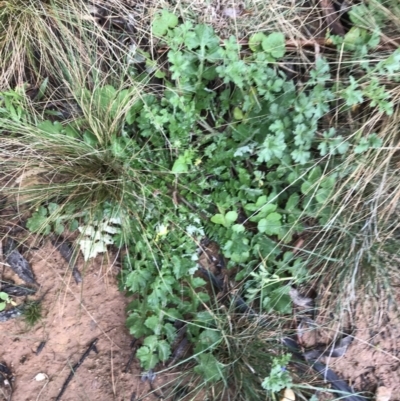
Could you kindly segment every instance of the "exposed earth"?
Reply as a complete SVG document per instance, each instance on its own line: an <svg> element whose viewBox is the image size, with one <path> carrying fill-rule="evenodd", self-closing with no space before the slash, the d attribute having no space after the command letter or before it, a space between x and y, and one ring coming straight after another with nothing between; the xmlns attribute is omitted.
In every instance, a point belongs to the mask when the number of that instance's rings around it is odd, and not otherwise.
<svg viewBox="0 0 400 401"><path fill-rule="evenodd" d="M138 362L134 360L128 372L124 371L131 354L130 344L133 340L125 326L127 298L117 288L116 276L117 270L116 266L105 262L100 257L85 266L80 264L83 280L78 286L73 279L65 261L49 240L39 249L29 251L29 255L25 255L31 264L40 289L36 298L43 296L42 307L43 318L31 330L21 318L13 319L1 324L0 360L6 363L13 373L13 389L12 400L17 401L55 400L72 369L94 339L98 338L97 347L98 353L91 352L79 368L59 401L96 400L128 400L138 398L149 392L148 384L142 381ZM3 280L11 276L15 281L15 275L4 266ZM46 342L40 353L36 354L38 347L42 342ZM34 380L38 374L44 374L41 381ZM142 399L155 399L151 396Z"/></svg>

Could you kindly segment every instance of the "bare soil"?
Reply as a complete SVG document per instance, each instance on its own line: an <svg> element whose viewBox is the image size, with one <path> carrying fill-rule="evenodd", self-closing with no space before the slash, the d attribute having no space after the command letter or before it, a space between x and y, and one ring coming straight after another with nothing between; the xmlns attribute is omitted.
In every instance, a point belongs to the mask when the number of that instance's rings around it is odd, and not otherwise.
<svg viewBox="0 0 400 401"><path fill-rule="evenodd" d="M389 301L383 291L377 298L365 295L367 291L360 291L357 295L357 299L353 306L344 311L342 319L332 319L332 316L321 316L317 319L319 330L311 330L304 335L303 340L304 345L311 348L321 344L331 344L345 335L349 334L354 337L344 354L339 357L324 357L320 360L325 363L342 379L346 380L353 389L376 401L400 401L400 314L398 310L400 303L400 287L393 284L393 298ZM335 399L331 395L328 399Z"/></svg>
<svg viewBox="0 0 400 401"><path fill-rule="evenodd" d="M96 400L101 401L138 399L149 392L149 385L141 381L141 374L139 364L134 360L129 371L123 372L131 354L130 346L132 339L125 325L127 299L117 288L116 276L117 270L100 257L86 265L79 263L83 278L83 283L77 285L71 276L71 271L57 250L47 241L44 246L25 255L31 264L37 281L41 287L35 299L44 296L42 303L43 317L32 329L20 318L1 323L0 361L5 362L12 371L14 377L12 400L17 401L46 401L55 400L72 369L93 340L98 338L97 346L98 354L92 351L77 370L60 401ZM15 281L15 275L5 266L3 277L11 276ZM36 356L37 348L42 341L46 342L42 351ZM47 379L36 382L35 377L42 372ZM154 395L142 399L154 399Z"/></svg>
<svg viewBox="0 0 400 401"><path fill-rule="evenodd" d="M354 311L355 338L343 357L332 359L329 362L332 368L344 379L360 391L367 391L376 396L378 401L384 401L383 395L380 400L377 394L390 393L390 401L400 401L400 318L396 307L400 304L400 291L396 290L395 303L391 305L386 301L378 306L376 300L359 296L359 301ZM383 392L382 387L388 389Z"/></svg>

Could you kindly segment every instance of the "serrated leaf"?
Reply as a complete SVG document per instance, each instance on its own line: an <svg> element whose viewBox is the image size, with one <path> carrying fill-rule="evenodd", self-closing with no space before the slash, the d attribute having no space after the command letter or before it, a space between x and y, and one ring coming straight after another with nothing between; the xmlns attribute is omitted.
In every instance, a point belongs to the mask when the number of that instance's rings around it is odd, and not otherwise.
<svg viewBox="0 0 400 401"><path fill-rule="evenodd" d="M150 335L145 338L143 344L151 349L155 349L156 345L157 347L158 340L158 336L154 335Z"/></svg>
<svg viewBox="0 0 400 401"><path fill-rule="evenodd" d="M207 311L201 311L197 313L195 318L194 321L201 323L207 326L208 326L214 323L215 322L215 318L213 314L211 312Z"/></svg>
<svg viewBox="0 0 400 401"><path fill-rule="evenodd" d="M267 203L267 199L268 200L266 195L263 195L259 197L258 198L255 205L257 206L255 207L261 207Z"/></svg>
<svg viewBox="0 0 400 401"><path fill-rule="evenodd" d="M298 163L302 165L306 164L310 159L311 158L311 154L310 151L305 150L301 148L300 148L293 150L290 155L292 156L294 162Z"/></svg>
<svg viewBox="0 0 400 401"><path fill-rule="evenodd" d="M382 146L383 141L382 140L382 139L377 136L378 135L374 133L368 136L368 141L371 148L376 149Z"/></svg>
<svg viewBox="0 0 400 401"><path fill-rule="evenodd" d="M53 122L47 120L38 124L37 128L38 128L43 131L52 134L60 134L63 128L62 124L58 122L51 123Z"/></svg>
<svg viewBox="0 0 400 401"><path fill-rule="evenodd" d="M221 335L219 331L210 329L205 329L207 330L202 331L199 337L199 341L208 346L211 346L217 344L221 339Z"/></svg>
<svg viewBox="0 0 400 401"><path fill-rule="evenodd" d="M329 196L331 192L331 190L326 188L319 188L316 194L316 199L318 203L323 204L329 199Z"/></svg>
<svg viewBox="0 0 400 401"><path fill-rule="evenodd" d="M193 277L191 281L193 287L196 288L204 286L206 283L207 282L203 279L199 277Z"/></svg>
<svg viewBox="0 0 400 401"><path fill-rule="evenodd" d="M171 350L170 345L164 340L162 340L158 342L157 347L158 355L160 360L164 362L165 361L169 358L171 354Z"/></svg>
<svg viewBox="0 0 400 401"><path fill-rule="evenodd" d="M261 233L265 233L268 235L276 235L280 233L281 222L280 221L282 217L282 215L276 212L274 212L270 214L265 218L261 219L258 223L258 231Z"/></svg>
<svg viewBox="0 0 400 401"><path fill-rule="evenodd" d="M304 181L306 182L303 182L301 186L301 190L302 194L307 195L310 190L313 186L314 185L310 182L308 181Z"/></svg>
<svg viewBox="0 0 400 401"><path fill-rule="evenodd" d="M213 50L219 46L219 40L211 26L202 24L198 24L194 29L195 35L191 35L186 38L185 43L187 47L191 50L198 48L203 49L207 48Z"/></svg>
<svg viewBox="0 0 400 401"><path fill-rule="evenodd" d="M130 334L132 334L134 337L139 338L150 333L149 329L144 325L142 320L141 319L139 314L135 312L130 314L127 319L126 324L129 330Z"/></svg>
<svg viewBox="0 0 400 401"><path fill-rule="evenodd" d="M155 366L159 361L159 359L157 355L153 352L147 346L143 346L138 349L136 353L136 357L140 360L140 363L143 369L147 371L148 370L153 369Z"/></svg>
<svg viewBox="0 0 400 401"><path fill-rule="evenodd" d="M195 372L203 376L205 380L212 382L216 382L223 377L223 372L224 368L223 364L218 361L211 353L205 352L198 355L197 359L199 363L194 369Z"/></svg>
<svg viewBox="0 0 400 401"><path fill-rule="evenodd" d="M59 222L56 222L55 226L54 224L54 233L58 235L64 234L63 233L65 229L64 225Z"/></svg>
<svg viewBox="0 0 400 401"><path fill-rule="evenodd" d="M258 157L257 162L268 162L275 157L279 159L283 157L283 154L287 147L285 140L284 133L278 133L275 135L267 135L263 143L260 147L260 149L258 153Z"/></svg>
<svg viewBox="0 0 400 401"><path fill-rule="evenodd" d="M181 313L176 309L174 308L168 308L165 312L168 317L176 319L183 319L183 317Z"/></svg>
<svg viewBox="0 0 400 401"><path fill-rule="evenodd" d="M199 292L196 294L200 301L204 303L206 303L210 301L210 297L208 293L203 292Z"/></svg>
<svg viewBox="0 0 400 401"><path fill-rule="evenodd" d="M278 312L285 314L290 313L292 308L291 307L291 299L289 295L285 293L284 292L285 288L279 288L271 292L270 300L270 304L273 309Z"/></svg>
<svg viewBox="0 0 400 401"><path fill-rule="evenodd" d="M167 30L177 26L179 21L178 20L177 16L172 13L171 13L166 10L162 10L160 14L155 18L152 24L152 33L156 36L163 36L169 31Z"/></svg>
<svg viewBox="0 0 400 401"><path fill-rule="evenodd" d="M359 143L354 149L354 153L357 154L363 153L367 151L369 148L369 142L367 138L366 137L362 137L359 142Z"/></svg>
<svg viewBox="0 0 400 401"><path fill-rule="evenodd" d="M146 327L147 327L153 331L156 335L159 335L161 330L159 319L157 316L151 316L147 318L144 323Z"/></svg>
<svg viewBox="0 0 400 401"><path fill-rule="evenodd" d="M291 212L296 209L299 205L300 197L297 193L293 193L289 198L286 204L285 210L289 212Z"/></svg>
<svg viewBox="0 0 400 401"><path fill-rule="evenodd" d="M177 334L176 329L171 323L167 323L162 327L163 333L165 333L170 344L171 343L175 340Z"/></svg>
<svg viewBox="0 0 400 401"><path fill-rule="evenodd" d="M26 225L29 231L33 233L44 233L42 234L47 235L50 233L51 229L48 219L47 215L47 211L45 207L40 207L38 211L34 213L33 214L27 221Z"/></svg>
<svg viewBox="0 0 400 401"><path fill-rule="evenodd" d="M285 41L285 37L283 33L274 32L262 39L262 46L263 50L270 54L273 58L277 59L282 58L285 54L286 50Z"/></svg>
<svg viewBox="0 0 400 401"><path fill-rule="evenodd" d="M322 170L320 166L316 166L309 172L308 177L308 181L312 183L314 183L318 181L321 178L322 174Z"/></svg>
<svg viewBox="0 0 400 401"><path fill-rule="evenodd" d="M74 138L79 138L80 136L79 131L70 125L65 125L62 131L67 137Z"/></svg>

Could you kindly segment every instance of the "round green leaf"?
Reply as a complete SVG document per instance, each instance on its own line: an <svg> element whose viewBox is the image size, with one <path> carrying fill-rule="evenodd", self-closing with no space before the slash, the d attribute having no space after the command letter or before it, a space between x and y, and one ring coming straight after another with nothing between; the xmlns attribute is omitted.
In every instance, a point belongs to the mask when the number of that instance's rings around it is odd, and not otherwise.
<svg viewBox="0 0 400 401"><path fill-rule="evenodd" d="M235 107L233 113L234 119L237 120L243 120L244 116L243 112L239 107Z"/></svg>
<svg viewBox="0 0 400 401"><path fill-rule="evenodd" d="M240 232L244 232L245 230L245 229L244 225L240 224L236 224L232 226L232 228L233 232L240 233Z"/></svg>
<svg viewBox="0 0 400 401"><path fill-rule="evenodd" d="M265 37L262 41L262 48L263 48L265 52L269 53L273 58L277 59L282 58L285 54L286 50L285 43L285 37L283 33L281 33L275 32Z"/></svg>
<svg viewBox="0 0 400 401"><path fill-rule="evenodd" d="M168 29L176 27L178 24L178 18L174 14L169 12L166 10L162 10L161 14L158 15L154 20L152 24L152 31L154 35L158 36L162 36L166 34L168 30Z"/></svg>
<svg viewBox="0 0 400 401"><path fill-rule="evenodd" d="M4 292L0 292L0 299L4 301L8 301L9 300L9 296L8 294Z"/></svg>
<svg viewBox="0 0 400 401"><path fill-rule="evenodd" d="M182 155L178 157L178 158L174 163L172 170L173 173L183 173L188 172L188 166L186 158L184 155Z"/></svg>
<svg viewBox="0 0 400 401"><path fill-rule="evenodd" d="M230 211L226 213L225 218L225 219L229 224L234 222L236 221L238 217L238 213L235 211Z"/></svg>
<svg viewBox="0 0 400 401"><path fill-rule="evenodd" d="M215 223L216 224L225 225L226 223L225 217L221 214L217 214L211 217L211 222Z"/></svg>
<svg viewBox="0 0 400 401"><path fill-rule="evenodd" d="M253 34L249 39L249 40L248 44L250 49L254 52L260 50L262 41L263 41L266 36L264 33L260 32Z"/></svg>

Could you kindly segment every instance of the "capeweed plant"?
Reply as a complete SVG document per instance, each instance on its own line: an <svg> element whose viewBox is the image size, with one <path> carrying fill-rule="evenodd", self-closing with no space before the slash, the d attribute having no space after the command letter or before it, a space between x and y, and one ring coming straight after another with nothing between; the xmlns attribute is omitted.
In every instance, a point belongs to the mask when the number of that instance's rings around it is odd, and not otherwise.
<svg viewBox="0 0 400 401"><path fill-rule="evenodd" d="M282 33L257 33L250 37L247 48L233 37L223 40L207 25L180 24L174 14L164 11L157 15L153 25L153 35L158 36L160 48L167 49L163 60L153 60L136 49L133 76L141 77L140 64L144 64L146 83L161 79L162 87L148 85L138 97L138 87L119 89L106 85L82 91L83 107L95 117L95 122L79 118L71 123L42 121L37 126L54 141L65 138L80 149L77 159L91 161L77 167L92 179L80 181L80 187L87 189L79 198L67 197L75 214L84 209L86 196L99 207L97 216L78 224L84 237L80 244L87 260L113 243L126 249L121 276L121 288L136 296L128 308L127 326L134 337L144 339L137 353L142 369L149 370L170 359L177 333L174 323L178 321L188 322L187 335L190 343L196 345L196 372L211 382L226 379L223 363L215 356L224 339L216 321L207 312L216 302L205 288L206 281L199 276L198 244L204 235L220 244L222 255L228 260L227 269L236 268L235 285L239 285L247 301L266 313L290 314L289 283L301 284L307 281L309 274L304 258L293 253L293 241L311 225L322 228L335 210L330 201L339 183L352 173L352 167L341 169L347 156L361 157L370 150L379 149L382 142L377 132L364 133L362 123L354 129L338 123L327 126L324 117L339 105L339 112L345 114L367 102L367 107L391 114L393 102L384 85L374 76L376 69L388 71L395 68L396 52L368 69L362 79L349 74L349 80L336 85L332 66L321 56L310 69L309 78L300 86L281 69L279 64L286 56L286 39ZM62 215L50 224L44 222L51 217L50 203L37 211L28 222L32 231L62 231L63 221ZM263 385L269 392L289 386L287 375L278 375L279 362L272 365L270 375ZM111 220L105 212L106 207L120 211ZM103 117L111 130L102 131ZM6 127L6 121L2 118L0 127Z"/></svg>

